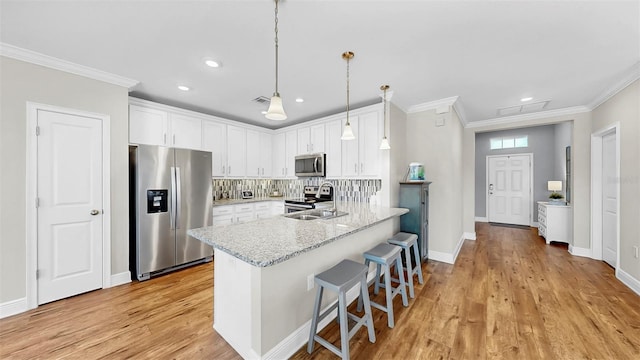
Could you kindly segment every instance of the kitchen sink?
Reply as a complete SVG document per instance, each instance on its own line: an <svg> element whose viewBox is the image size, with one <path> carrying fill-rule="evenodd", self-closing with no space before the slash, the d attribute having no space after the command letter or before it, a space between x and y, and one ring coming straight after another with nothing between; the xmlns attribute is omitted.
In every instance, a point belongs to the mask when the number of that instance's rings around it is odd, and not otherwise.
<svg viewBox="0 0 640 360"><path fill-rule="evenodd" d="M323 220L335 218L347 215L349 214L347 212L333 211L329 209L315 209L317 210L306 211L303 213L294 213L286 216L286 217L299 220L310 220L323 219Z"/></svg>

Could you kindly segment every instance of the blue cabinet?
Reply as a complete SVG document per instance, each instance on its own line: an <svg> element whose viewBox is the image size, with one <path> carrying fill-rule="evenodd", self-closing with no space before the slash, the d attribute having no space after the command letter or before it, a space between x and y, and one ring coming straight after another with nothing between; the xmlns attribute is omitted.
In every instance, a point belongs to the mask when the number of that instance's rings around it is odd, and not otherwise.
<svg viewBox="0 0 640 360"><path fill-rule="evenodd" d="M429 217L429 186L432 182L401 182L400 186L399 207L408 208L410 212L400 217L400 230L403 232L413 233L418 235L418 244L422 261L426 261L428 257Z"/></svg>

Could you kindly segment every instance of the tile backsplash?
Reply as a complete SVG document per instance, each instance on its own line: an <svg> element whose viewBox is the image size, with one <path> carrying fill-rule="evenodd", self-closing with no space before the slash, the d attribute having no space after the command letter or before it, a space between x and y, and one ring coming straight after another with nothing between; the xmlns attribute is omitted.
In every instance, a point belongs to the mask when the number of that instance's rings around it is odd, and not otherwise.
<svg viewBox="0 0 640 360"><path fill-rule="evenodd" d="M303 187L308 185L317 186L326 181L331 182L334 186L336 200L342 201L369 202L370 197L381 189L381 179L342 179L328 180L318 177L312 177L301 179L213 179L213 194L215 199L223 199L226 193L229 199L241 199L241 190L253 190L255 198L265 198L277 191L285 198L298 198L303 196Z"/></svg>

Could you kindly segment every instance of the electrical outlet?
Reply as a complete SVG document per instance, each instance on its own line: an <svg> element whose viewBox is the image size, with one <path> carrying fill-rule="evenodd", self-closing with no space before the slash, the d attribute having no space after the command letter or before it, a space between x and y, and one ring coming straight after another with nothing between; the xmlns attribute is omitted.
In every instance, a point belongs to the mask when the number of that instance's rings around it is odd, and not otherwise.
<svg viewBox="0 0 640 360"><path fill-rule="evenodd" d="M313 289L314 287L314 274L309 274L307 278L307 291L309 291Z"/></svg>
<svg viewBox="0 0 640 360"><path fill-rule="evenodd" d="M634 252L634 256L637 260L640 256L640 251L638 246L633 246Z"/></svg>

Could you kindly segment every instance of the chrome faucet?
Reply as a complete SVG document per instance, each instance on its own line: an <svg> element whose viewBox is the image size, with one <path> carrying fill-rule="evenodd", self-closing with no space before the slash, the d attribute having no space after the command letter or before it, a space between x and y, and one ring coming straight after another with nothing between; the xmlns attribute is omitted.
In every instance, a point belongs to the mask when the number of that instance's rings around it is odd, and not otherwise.
<svg viewBox="0 0 640 360"><path fill-rule="evenodd" d="M335 188L333 184L332 183L328 181L324 181L319 185L318 190L315 196L316 198L320 198L321 196L321 189L325 186L329 186L333 190L330 192L331 196L331 200L333 204L333 208L330 210L334 213L337 213L337 209L335 199Z"/></svg>

